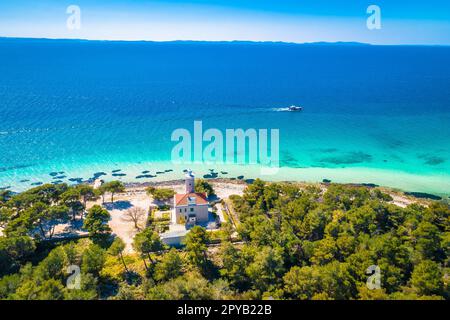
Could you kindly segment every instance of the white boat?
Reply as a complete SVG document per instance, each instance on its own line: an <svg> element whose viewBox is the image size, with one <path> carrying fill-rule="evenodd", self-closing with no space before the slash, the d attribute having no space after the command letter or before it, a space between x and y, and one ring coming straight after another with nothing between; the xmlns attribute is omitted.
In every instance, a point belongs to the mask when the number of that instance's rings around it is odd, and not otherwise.
<svg viewBox="0 0 450 320"><path fill-rule="evenodd" d="M297 106L293 105L289 107L288 110L289 111L302 111L303 109L303 107L299 106Z"/></svg>

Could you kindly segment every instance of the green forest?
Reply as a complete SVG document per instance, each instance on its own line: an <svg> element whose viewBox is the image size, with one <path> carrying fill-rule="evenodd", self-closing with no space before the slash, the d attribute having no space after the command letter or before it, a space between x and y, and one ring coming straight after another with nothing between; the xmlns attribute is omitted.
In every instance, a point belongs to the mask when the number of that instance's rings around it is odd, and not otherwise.
<svg viewBox="0 0 450 320"><path fill-rule="evenodd" d="M230 223L224 223L220 231L213 234L197 226L188 233L183 248L168 248L161 239L151 218L133 240L134 254L124 253L125 243L119 238L113 236L108 224L109 212L100 205L93 206L83 215L88 199L104 196L105 190L98 192L87 186L43 185L19 194L4 191L0 192L0 227L4 230L0 240L0 299L37 300L80 299L121 299L125 300L186 299L301 299L323 300L449 299L450 235L450 209L447 203L435 201L426 206L415 204L402 208L391 203L392 197L376 188L331 184L324 190L314 184L306 187L288 183L272 183L256 180L245 189L243 196L231 196L231 206L237 216L235 227ZM80 221L89 236L73 240L53 238L56 224L72 220ZM379 270L379 286L374 288L367 285L369 268ZM111 184L106 187L112 194L124 191L120 184Z"/></svg>

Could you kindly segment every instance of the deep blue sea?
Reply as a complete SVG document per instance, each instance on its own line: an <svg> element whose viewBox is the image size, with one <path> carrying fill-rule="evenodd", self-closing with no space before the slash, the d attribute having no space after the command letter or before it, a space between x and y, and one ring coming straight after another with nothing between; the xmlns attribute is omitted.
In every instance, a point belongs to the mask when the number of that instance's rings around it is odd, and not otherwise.
<svg viewBox="0 0 450 320"><path fill-rule="evenodd" d="M289 170L272 179L320 180L332 177L339 181L378 182L415 191L450 193L447 189L450 170L450 47L404 46L378 46L347 44L317 44L173 42L169 43L0 39L0 186L20 190L44 182L58 181L73 182L75 178L86 179L98 172L106 173L105 178L114 177L126 181L136 181L136 172L147 171L157 177L140 178L142 182L159 179L156 172L170 169L171 133L176 128L192 129L194 120L202 120L204 128L255 128L280 129L281 167L302 169L296 177ZM280 111L291 104L303 105L304 111L297 113ZM56 181L51 172L60 172ZM242 175L250 177L242 166ZM159 167L151 167L150 163L157 163ZM404 178L409 181L393 183Z"/></svg>

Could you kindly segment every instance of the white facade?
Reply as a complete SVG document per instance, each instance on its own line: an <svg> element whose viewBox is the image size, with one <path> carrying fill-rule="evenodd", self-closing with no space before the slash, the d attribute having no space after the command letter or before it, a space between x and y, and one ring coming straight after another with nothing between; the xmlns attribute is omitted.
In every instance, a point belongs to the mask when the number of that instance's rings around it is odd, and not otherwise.
<svg viewBox="0 0 450 320"><path fill-rule="evenodd" d="M93 188L96 189L100 188L103 185L104 181L100 179L96 179L94 182Z"/></svg>
<svg viewBox="0 0 450 320"><path fill-rule="evenodd" d="M177 218L182 217L184 221L188 224L193 224L205 222L208 222L209 216L209 204L204 205L204 204L200 205L192 204L190 205L180 205L175 207Z"/></svg>
<svg viewBox="0 0 450 320"><path fill-rule="evenodd" d="M194 225L200 223L207 223L209 219L209 202L207 201L206 194L200 193L195 193L195 179L194 175L191 170L188 170L185 177L185 194L176 194L174 198L174 204L175 216L178 224L182 221L188 225Z"/></svg>
<svg viewBox="0 0 450 320"><path fill-rule="evenodd" d="M195 177L192 172L191 170L188 170L185 176L185 189L186 194L195 192Z"/></svg>

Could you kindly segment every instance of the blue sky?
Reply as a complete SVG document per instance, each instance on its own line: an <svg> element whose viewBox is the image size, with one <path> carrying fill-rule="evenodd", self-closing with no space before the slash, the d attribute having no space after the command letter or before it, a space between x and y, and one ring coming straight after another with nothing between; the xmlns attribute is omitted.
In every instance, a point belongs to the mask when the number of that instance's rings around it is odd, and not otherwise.
<svg viewBox="0 0 450 320"><path fill-rule="evenodd" d="M17 37L74 38L112 40L154 40L158 41L175 40L239 40L305 42L326 41L355 41L378 44L435 44L450 45L450 1L446 0L266 0L180 0L165 1L143 0L1 0L0 5L0 36ZM381 30L370 30L366 27L367 7L372 4L378 5L381 9ZM67 28L66 21L69 16L65 10L70 5L78 5L81 10L81 30L71 30Z"/></svg>

